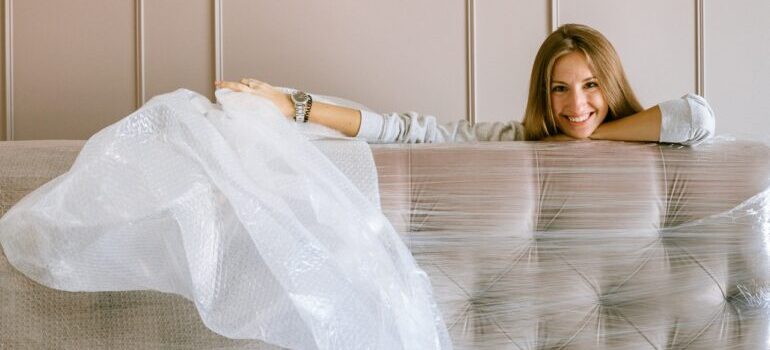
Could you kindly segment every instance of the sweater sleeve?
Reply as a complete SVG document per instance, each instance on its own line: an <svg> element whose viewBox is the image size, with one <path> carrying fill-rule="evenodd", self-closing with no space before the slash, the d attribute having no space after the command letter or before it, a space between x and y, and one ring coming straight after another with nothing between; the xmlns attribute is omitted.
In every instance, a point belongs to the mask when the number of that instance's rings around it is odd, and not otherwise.
<svg viewBox="0 0 770 350"><path fill-rule="evenodd" d="M660 136L660 142L675 143L692 146L699 144L714 135L715 131L715 118L714 113L708 103L703 97L693 94L688 94L678 99L663 102L659 106L662 116Z"/></svg>
<svg viewBox="0 0 770 350"><path fill-rule="evenodd" d="M507 141L524 140L524 128L519 122L494 122L478 123L472 126L465 120L439 125L435 117L430 115L424 115L414 112L379 114L361 109L361 126L356 137L371 143L459 143L479 141Z"/></svg>
<svg viewBox="0 0 770 350"><path fill-rule="evenodd" d="M356 137L371 143L458 143L480 141L519 141L525 139L523 125L517 122L498 122L478 123L472 126L465 120L439 125L435 117L414 112L380 114L361 109L361 126ZM693 94L688 94L680 98L664 102L659 105L662 116L660 142L681 144L691 146L697 145L715 134L715 117L712 109L703 97Z"/></svg>

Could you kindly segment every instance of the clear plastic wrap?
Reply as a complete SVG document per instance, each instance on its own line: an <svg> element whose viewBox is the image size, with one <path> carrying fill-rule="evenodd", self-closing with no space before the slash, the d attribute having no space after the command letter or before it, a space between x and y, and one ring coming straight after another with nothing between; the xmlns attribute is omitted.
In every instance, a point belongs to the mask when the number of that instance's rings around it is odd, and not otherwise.
<svg viewBox="0 0 770 350"><path fill-rule="evenodd" d="M697 147L600 141L552 143L540 142L491 143L471 145L387 145L374 147L384 210L404 238L418 262L429 274L455 348L467 349L770 349L770 191L770 148L761 143L716 139Z"/></svg>
<svg viewBox="0 0 770 350"><path fill-rule="evenodd" d="M69 291L109 291L154 290L178 294L194 302L204 324L217 333L235 339L257 339L291 349L448 349L452 348L431 293L429 282L378 207L285 119L269 101L247 94L220 90L216 94L221 108L192 91L182 90L156 97L133 114L96 134L82 149L70 171L32 192L0 219L0 241L9 262L28 277L48 287ZM366 178L366 167L357 170Z"/></svg>

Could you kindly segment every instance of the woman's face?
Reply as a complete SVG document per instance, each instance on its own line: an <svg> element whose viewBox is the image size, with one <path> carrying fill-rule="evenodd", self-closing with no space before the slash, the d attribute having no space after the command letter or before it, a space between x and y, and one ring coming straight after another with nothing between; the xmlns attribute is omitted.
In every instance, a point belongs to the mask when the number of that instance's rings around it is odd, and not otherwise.
<svg viewBox="0 0 770 350"><path fill-rule="evenodd" d="M551 106L553 115L555 116L558 129L563 133L569 136L580 139L588 138L604 120L608 112L608 106L605 100L599 83L590 69L583 53L579 52L572 52L557 59L553 69L550 90Z"/></svg>

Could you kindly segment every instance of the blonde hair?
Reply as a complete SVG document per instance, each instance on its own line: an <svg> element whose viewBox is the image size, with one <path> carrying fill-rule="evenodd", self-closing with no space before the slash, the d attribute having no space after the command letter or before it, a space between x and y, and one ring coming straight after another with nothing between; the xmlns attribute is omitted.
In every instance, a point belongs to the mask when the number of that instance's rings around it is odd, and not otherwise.
<svg viewBox="0 0 770 350"><path fill-rule="evenodd" d="M551 108L550 89L553 68L557 59L571 52L581 52L585 57L592 72L597 79L604 98L608 105L608 114L604 121L619 119L641 111L642 108L629 84L623 69L618 55L611 43L598 31L588 26L577 24L566 24L561 26L547 37L539 49L533 65L530 82L529 95L523 122L527 140L538 140L558 133L556 121Z"/></svg>

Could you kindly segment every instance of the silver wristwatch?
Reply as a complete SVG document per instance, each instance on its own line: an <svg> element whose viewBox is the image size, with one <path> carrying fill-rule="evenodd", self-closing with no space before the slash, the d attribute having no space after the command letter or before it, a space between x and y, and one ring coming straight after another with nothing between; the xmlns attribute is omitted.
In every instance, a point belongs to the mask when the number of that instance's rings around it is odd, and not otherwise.
<svg viewBox="0 0 770 350"><path fill-rule="evenodd" d="M312 97L308 94L304 92L300 91L295 91L290 95L295 108L295 112L294 117L295 121L303 123L307 122L310 114L310 110L312 106Z"/></svg>

